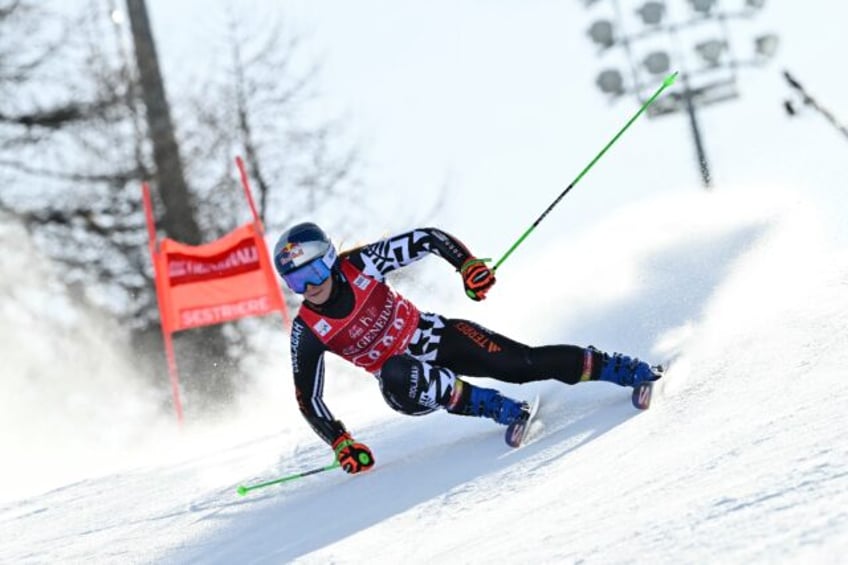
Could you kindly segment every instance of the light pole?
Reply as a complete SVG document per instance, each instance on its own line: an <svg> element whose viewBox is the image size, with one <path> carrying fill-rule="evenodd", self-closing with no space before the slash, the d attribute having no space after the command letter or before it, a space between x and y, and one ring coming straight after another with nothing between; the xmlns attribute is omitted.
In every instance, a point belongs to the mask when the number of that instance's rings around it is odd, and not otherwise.
<svg viewBox="0 0 848 565"><path fill-rule="evenodd" d="M640 3L634 0L582 0L585 6L597 12L605 9L606 16L595 20L589 28L588 35L599 48L599 56L605 56L619 46L629 75L627 80L617 67L606 68L599 73L596 82L599 89L613 101L625 95L635 95L640 104L672 68L680 72L678 87L649 109L648 116L654 118L679 112L687 114L692 133L698 167L704 187L709 189L712 181L696 109L738 97L736 86L738 69L751 66L761 66L774 56L779 40L774 33L755 37L753 56L741 59L735 54L728 22L735 20L751 20L762 8L766 0L735 0L736 7L730 10L720 8L718 0L651 0ZM625 12L625 7L636 8Z"/></svg>

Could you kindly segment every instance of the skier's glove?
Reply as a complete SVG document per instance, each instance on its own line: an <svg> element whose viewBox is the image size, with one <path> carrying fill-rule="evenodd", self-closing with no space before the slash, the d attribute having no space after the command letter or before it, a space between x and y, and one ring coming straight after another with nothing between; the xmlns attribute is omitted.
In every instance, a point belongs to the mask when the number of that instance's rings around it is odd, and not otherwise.
<svg viewBox="0 0 848 565"><path fill-rule="evenodd" d="M464 262L460 269L466 293L472 300L479 301L485 299L487 291L496 283L494 272L487 267L483 259L479 259L471 257Z"/></svg>
<svg viewBox="0 0 848 565"><path fill-rule="evenodd" d="M365 445L361 443L355 442L347 431L341 435L333 442L332 447L335 452L337 460L346 473L353 474L368 470L374 465L374 458L369 448Z"/></svg>

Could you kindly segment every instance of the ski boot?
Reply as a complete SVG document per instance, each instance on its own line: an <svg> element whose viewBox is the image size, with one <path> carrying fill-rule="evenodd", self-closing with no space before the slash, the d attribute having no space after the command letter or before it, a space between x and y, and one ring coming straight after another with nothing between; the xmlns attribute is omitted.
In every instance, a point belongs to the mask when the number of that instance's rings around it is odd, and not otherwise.
<svg viewBox="0 0 848 565"><path fill-rule="evenodd" d="M658 367L652 367L641 360L618 353L606 354L590 346L590 350L602 356L601 365L598 380L635 388L642 383L656 381L662 377L662 369Z"/></svg>
<svg viewBox="0 0 848 565"><path fill-rule="evenodd" d="M509 426L520 421L525 421L529 418L530 406L527 402L520 402L504 396L496 390L478 387L462 381L462 398L458 405L449 409L452 413L489 418L502 425Z"/></svg>

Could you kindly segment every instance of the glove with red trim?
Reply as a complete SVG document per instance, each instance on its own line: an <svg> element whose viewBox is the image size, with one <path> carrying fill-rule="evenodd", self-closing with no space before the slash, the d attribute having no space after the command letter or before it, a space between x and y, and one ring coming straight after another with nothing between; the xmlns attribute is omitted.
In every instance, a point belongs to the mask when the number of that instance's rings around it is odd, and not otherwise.
<svg viewBox="0 0 848 565"><path fill-rule="evenodd" d="M341 435L333 442L332 447L335 452L337 460L343 469L349 474L353 474L368 470L374 465L374 458L369 448L364 444L355 441L347 431Z"/></svg>
<svg viewBox="0 0 848 565"><path fill-rule="evenodd" d="M493 271L486 266L484 259L479 259L471 257L464 262L460 270L462 276L466 294L473 300L478 301L485 299L487 291L497 282Z"/></svg>

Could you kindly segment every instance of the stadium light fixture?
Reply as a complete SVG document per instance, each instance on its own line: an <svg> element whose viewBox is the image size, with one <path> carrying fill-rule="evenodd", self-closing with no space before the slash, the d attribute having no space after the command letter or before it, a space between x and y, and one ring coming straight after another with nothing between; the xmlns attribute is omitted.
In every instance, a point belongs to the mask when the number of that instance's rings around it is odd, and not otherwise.
<svg viewBox="0 0 848 565"><path fill-rule="evenodd" d="M755 39L755 49L756 53L768 59L772 58L775 55L779 45L779 39L777 35L773 34L766 34Z"/></svg>
<svg viewBox="0 0 848 565"><path fill-rule="evenodd" d="M655 51L646 56L642 63L650 73L657 75L666 73L670 70L671 64L670 56L665 51Z"/></svg>
<svg viewBox="0 0 848 565"><path fill-rule="evenodd" d="M617 69L608 69L601 72L596 79L596 83L601 91L606 94L617 96L624 94L624 83L622 75Z"/></svg>
<svg viewBox="0 0 848 565"><path fill-rule="evenodd" d="M607 20L599 20L594 22L589 29L588 33L593 42L605 48L611 47L615 42L612 23Z"/></svg>
<svg viewBox="0 0 848 565"><path fill-rule="evenodd" d="M614 68L602 68L595 81L598 88L611 99L633 93L641 102L645 91L671 69L679 70L681 79L677 88L650 109L647 116L656 117L677 113L688 114L697 161L705 189L711 187L711 176L697 114L698 108L736 98L737 69L744 66L760 66L775 56L779 41L775 34L750 35L750 48L742 60L730 48L729 20L753 18L766 5L766 0L733 0L734 8L715 0L675 0L684 10L671 9L671 2L666 0L580 0L587 8L602 4L610 8L611 15L594 18L586 34L599 46L598 55L604 57L615 47L622 47L627 65L621 72ZM686 39L689 29L699 31ZM668 41L658 42L659 36L666 36Z"/></svg>
<svg viewBox="0 0 848 565"><path fill-rule="evenodd" d="M637 10L638 13L646 25L657 25L661 23L665 13L665 6L663 3L656 1L650 1L645 3L642 7Z"/></svg>
<svg viewBox="0 0 848 565"><path fill-rule="evenodd" d="M716 0L689 0L692 5L693 10L699 13L706 15L709 15L716 3Z"/></svg>
<svg viewBox="0 0 848 565"><path fill-rule="evenodd" d="M725 41L712 39L695 45L696 51L709 66L714 67L719 66L719 61L723 53L726 49L727 45Z"/></svg>

